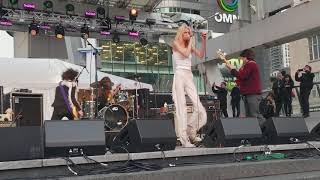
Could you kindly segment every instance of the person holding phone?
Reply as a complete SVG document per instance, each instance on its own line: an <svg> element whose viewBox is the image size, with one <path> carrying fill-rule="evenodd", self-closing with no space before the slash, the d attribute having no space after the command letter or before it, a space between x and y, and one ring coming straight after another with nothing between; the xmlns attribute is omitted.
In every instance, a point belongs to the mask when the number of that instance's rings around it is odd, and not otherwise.
<svg viewBox="0 0 320 180"><path fill-rule="evenodd" d="M310 93L313 87L313 85L314 73L311 73L312 68L308 65L304 65L306 66L302 69L298 69L298 70L295 74L295 80L299 82L300 82L300 104L302 109L303 117L309 117L309 99Z"/></svg>

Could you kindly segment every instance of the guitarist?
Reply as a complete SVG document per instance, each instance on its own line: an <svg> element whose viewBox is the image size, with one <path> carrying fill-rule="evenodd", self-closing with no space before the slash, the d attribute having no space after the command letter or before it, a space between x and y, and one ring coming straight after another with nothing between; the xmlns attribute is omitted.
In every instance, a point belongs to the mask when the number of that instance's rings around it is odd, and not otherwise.
<svg viewBox="0 0 320 180"><path fill-rule="evenodd" d="M78 75L78 72L70 68L63 72L62 76L62 80L56 88L55 94L55 98L53 103L52 106L54 109L51 120L60 120L64 117L66 117L70 120L75 120L83 116L83 112L76 98L76 84L75 80Z"/></svg>
<svg viewBox="0 0 320 180"><path fill-rule="evenodd" d="M231 74L239 80L240 86L240 92L242 96L243 94L244 100L246 113L246 117L258 117L260 125L262 125L263 121L260 117L259 108L259 103L261 99L261 84L259 67L258 66L254 59L255 57L254 53L251 49L247 49L243 51L242 51L240 55L240 59L242 59L243 63L242 67L238 70L233 67L226 58L224 53L218 50L218 54L222 60L223 60Z"/></svg>

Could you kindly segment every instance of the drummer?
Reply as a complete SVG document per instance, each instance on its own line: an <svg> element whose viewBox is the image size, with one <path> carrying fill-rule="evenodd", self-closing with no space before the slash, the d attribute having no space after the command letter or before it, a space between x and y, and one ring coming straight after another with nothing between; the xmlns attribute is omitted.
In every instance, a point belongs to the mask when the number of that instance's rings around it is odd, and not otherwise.
<svg viewBox="0 0 320 180"><path fill-rule="evenodd" d="M105 76L98 82L98 110L102 110L101 109L109 104L114 103L114 98L113 98L121 89L121 84L120 84L113 88L114 84L109 77ZM96 87L94 82L91 86Z"/></svg>

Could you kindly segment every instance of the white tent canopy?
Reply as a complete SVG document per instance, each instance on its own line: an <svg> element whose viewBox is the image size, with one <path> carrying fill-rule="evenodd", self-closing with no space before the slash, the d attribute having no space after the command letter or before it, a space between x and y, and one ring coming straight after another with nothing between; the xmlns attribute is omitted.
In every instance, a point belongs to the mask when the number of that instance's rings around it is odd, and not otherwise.
<svg viewBox="0 0 320 180"><path fill-rule="evenodd" d="M0 86L4 86L4 93L9 92L13 90L13 88L26 88L32 90L33 93L39 93L43 94L43 112L45 120L50 119L53 109L51 105L54 99L55 88L61 80L61 75L66 69L71 68L81 71L82 67L77 65L72 64L56 59L42 59L20 58L0 58ZM149 84L143 83L138 83L138 86L135 81L105 73L98 71L98 80L102 79L103 77L108 76L115 85L121 84L123 89L148 88L151 92L153 87ZM91 84L95 79L95 73L90 73L85 68L79 78L79 83L78 87L81 89L89 89Z"/></svg>
<svg viewBox="0 0 320 180"><path fill-rule="evenodd" d="M66 69L71 68L81 71L82 67L77 65L72 64L56 59L41 59L19 58L0 58L0 78L0 85L5 87L26 88L38 88L45 89L49 88L56 87L59 81L61 81L61 75ZM107 76L116 84L122 83L123 89L135 89L136 85L135 81L113 75L106 73L98 71L98 80L102 79L103 77ZM94 82L95 78L95 73L93 72L90 74L85 68L79 78L79 88L86 89L84 88L89 88L90 83ZM139 83L138 88L146 88L152 90L152 85L144 83Z"/></svg>

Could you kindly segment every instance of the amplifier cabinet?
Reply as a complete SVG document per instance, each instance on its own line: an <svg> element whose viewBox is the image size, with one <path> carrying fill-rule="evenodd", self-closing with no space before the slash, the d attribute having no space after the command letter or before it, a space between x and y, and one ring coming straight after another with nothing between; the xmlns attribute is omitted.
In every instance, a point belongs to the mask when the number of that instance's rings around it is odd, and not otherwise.
<svg viewBox="0 0 320 180"><path fill-rule="evenodd" d="M17 126L42 126L43 120L43 96L42 94L14 92L15 93L10 93L10 103L13 110L13 121L15 121Z"/></svg>

